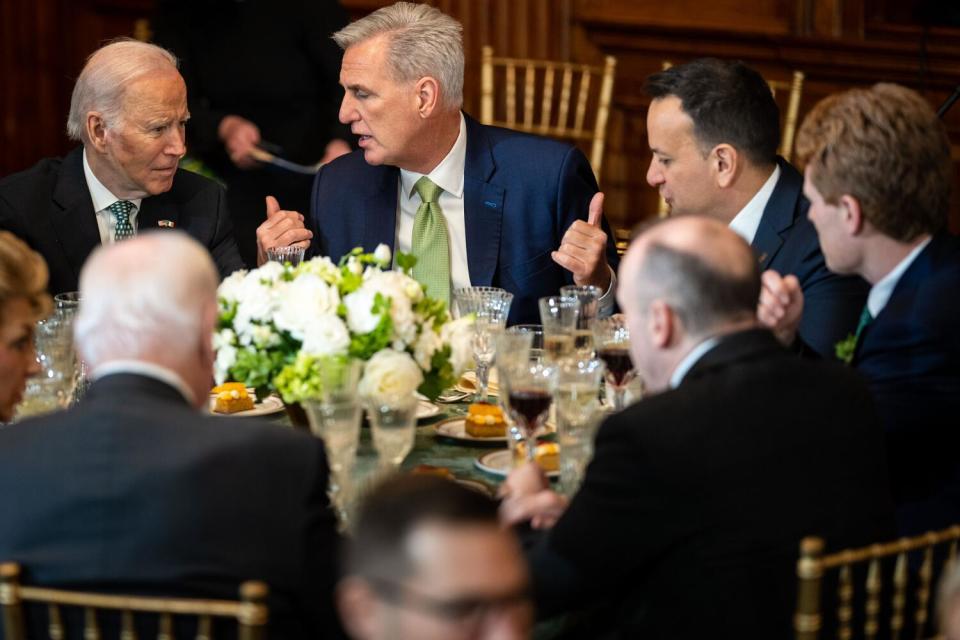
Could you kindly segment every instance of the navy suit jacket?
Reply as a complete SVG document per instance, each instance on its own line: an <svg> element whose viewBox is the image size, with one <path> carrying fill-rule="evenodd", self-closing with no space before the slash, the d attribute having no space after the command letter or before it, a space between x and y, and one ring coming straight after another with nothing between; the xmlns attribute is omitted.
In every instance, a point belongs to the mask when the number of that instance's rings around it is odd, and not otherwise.
<svg viewBox="0 0 960 640"><path fill-rule="evenodd" d="M83 147L78 147L62 159L45 159L26 171L11 175L0 181L0 228L12 232L26 242L46 260L50 275L48 289L54 293L77 290L80 270L88 256L101 242L95 212L82 167ZM223 189L213 181L188 171L178 170L169 192L143 199L136 219L139 232L158 228L159 220L167 220L208 248L222 278L244 266L236 245Z"/></svg>
<svg viewBox="0 0 960 640"><path fill-rule="evenodd" d="M778 158L781 173L772 195L766 206L752 245L759 257L761 270L773 269L782 275L793 274L798 278L804 297L804 310L799 331L802 341L825 357L835 358L834 346L855 330L869 290L868 284L858 276L840 276L827 270L815 228L807 217L809 202L802 194L803 176L784 159Z"/></svg>
<svg viewBox="0 0 960 640"><path fill-rule="evenodd" d="M599 190L591 169L583 153L569 144L500 128L484 126L466 116L467 140L464 189L465 226L470 280L473 286L499 286L514 294L509 323L539 323L538 298L556 294L561 286L572 283L572 275L553 261L550 253L558 248L565 232L576 219L585 219L591 197ZM314 233L313 254L330 256L335 261L357 246L372 252L380 242L394 248L397 224L399 168L391 166L373 166L366 163L361 150L335 160L320 171L314 183L310 218ZM618 261L613 236L605 220L602 225L608 236L607 260L615 271Z"/></svg>
<svg viewBox="0 0 960 640"><path fill-rule="evenodd" d="M957 454L960 443L960 258L960 239L941 232L934 236L900 278L887 304L861 334L852 363L867 379L885 424L892 477L901 531L905 534L918 533L960 522L960 465Z"/></svg>

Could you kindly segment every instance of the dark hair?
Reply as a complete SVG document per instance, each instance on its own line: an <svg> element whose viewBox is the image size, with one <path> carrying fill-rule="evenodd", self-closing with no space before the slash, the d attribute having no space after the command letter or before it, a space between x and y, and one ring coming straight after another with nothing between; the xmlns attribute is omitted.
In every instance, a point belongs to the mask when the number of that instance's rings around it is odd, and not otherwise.
<svg viewBox="0 0 960 640"><path fill-rule="evenodd" d="M780 139L780 124L779 111L768 84L757 72L738 61L732 62L709 58L703 58L651 75L645 82L645 92L653 99L675 96L681 101L682 109L693 120L695 136L701 146L709 149L718 144L726 143L745 153L752 164L765 165L775 162Z"/></svg>
<svg viewBox="0 0 960 640"><path fill-rule="evenodd" d="M486 524L498 527L497 505L490 497L449 480L427 475L404 475L391 478L379 485L364 501L359 513L353 538L346 543L344 558L344 573L370 578L399 579L412 573L414 569L406 553L405 546L410 533L425 522L439 522L453 524Z"/></svg>
<svg viewBox="0 0 960 640"><path fill-rule="evenodd" d="M726 322L750 318L755 315L761 288L760 272L757 261L748 247L744 246L744 260L735 260L744 264L726 264L719 268L697 255L672 248L654 241L646 249L638 278L645 286L646 296L665 298L688 333L695 336L708 334L712 329Z"/></svg>

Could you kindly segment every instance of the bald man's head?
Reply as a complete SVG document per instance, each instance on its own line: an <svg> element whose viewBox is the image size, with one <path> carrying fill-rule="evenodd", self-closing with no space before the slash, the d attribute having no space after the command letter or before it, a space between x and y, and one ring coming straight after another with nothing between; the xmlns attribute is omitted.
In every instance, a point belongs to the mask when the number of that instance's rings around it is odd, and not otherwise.
<svg viewBox="0 0 960 640"><path fill-rule="evenodd" d="M760 275L757 261L749 245L725 225L715 220L696 216L684 216L670 219L651 226L634 240L621 266L619 299L625 312L642 312L654 300L662 300L672 309L682 323L684 332L693 337L709 335L717 328L733 323L747 322L755 317L760 290Z"/></svg>

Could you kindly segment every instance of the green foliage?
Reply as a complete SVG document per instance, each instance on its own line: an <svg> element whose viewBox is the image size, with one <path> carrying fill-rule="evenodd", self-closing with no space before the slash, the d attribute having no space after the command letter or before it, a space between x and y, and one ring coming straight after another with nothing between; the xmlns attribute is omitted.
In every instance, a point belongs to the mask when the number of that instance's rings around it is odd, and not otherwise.
<svg viewBox="0 0 960 640"><path fill-rule="evenodd" d="M844 339L835 344L835 354L838 359L846 364L851 364L856 346L856 336L851 333Z"/></svg>
<svg viewBox="0 0 960 640"><path fill-rule="evenodd" d="M364 334L352 335L348 352L349 356L366 361L379 351L391 345L393 332L393 323L389 313L383 313L378 324L371 332Z"/></svg>
<svg viewBox="0 0 960 640"><path fill-rule="evenodd" d="M398 252L395 259L397 267L406 274L409 275L417 262L417 258L413 255L408 253Z"/></svg>
<svg viewBox="0 0 960 640"><path fill-rule="evenodd" d="M451 348L448 344L434 352L431 362L431 371L424 374L424 381L417 390L431 400L435 400L444 390L452 386L456 381L450 359L451 355Z"/></svg>

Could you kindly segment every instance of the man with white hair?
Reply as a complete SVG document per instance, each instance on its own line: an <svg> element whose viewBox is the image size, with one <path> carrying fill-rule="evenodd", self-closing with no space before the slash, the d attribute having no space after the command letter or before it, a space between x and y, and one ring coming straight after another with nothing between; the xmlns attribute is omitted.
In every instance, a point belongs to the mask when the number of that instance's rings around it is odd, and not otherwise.
<svg viewBox="0 0 960 640"><path fill-rule="evenodd" d="M222 187L210 180L177 168L185 152L185 126L189 118L185 84L178 71L176 57L158 46L125 39L106 45L90 56L75 85L67 123L68 136L82 144L62 159L43 159L35 167L0 180L0 227L18 235L43 256L51 270L49 288L52 292L75 291L83 262L96 246L128 238L142 230L179 228L195 238L210 250L222 277L244 266L237 249Z"/></svg>
<svg viewBox="0 0 960 640"><path fill-rule="evenodd" d="M321 441L299 432L256 420L205 415L214 356L211 338L217 315L217 273L204 248L181 232L148 232L134 239L95 250L81 274L80 291L83 300L75 329L78 351L92 369L93 384L77 407L0 429L0 559L22 563L26 579L33 584L235 599L241 581L260 578L270 586L270 637L326 637L339 632L333 607L335 519L326 496L328 468Z"/></svg>
<svg viewBox="0 0 960 640"><path fill-rule="evenodd" d="M555 294L561 286L571 283L600 286L608 310L614 303L615 245L602 215L602 197L586 157L572 145L480 124L461 112L464 62L461 24L429 5L398 2L351 24L335 34L333 39L345 50L339 79L346 90L339 116L359 137L359 150L341 157L322 168L314 184L309 229L300 230L297 241L313 240L313 251L336 259L358 245L372 251L380 242L418 257L414 275L427 286L427 293L447 301L452 287L498 285L514 294L510 322L538 322L538 298ZM263 246L275 244L269 220L258 232Z"/></svg>

